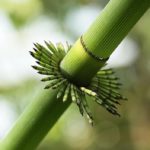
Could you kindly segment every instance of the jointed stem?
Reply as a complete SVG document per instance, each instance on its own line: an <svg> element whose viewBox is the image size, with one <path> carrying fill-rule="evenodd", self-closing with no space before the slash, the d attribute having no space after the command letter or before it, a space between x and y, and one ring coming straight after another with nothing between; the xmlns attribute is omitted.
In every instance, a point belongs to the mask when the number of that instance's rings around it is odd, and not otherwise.
<svg viewBox="0 0 150 150"><path fill-rule="evenodd" d="M89 29L83 36L83 39L88 48L95 54L102 57L109 57L111 54L121 41L150 6L150 0L110 0L109 4L106 7L103 12L97 19ZM62 97L57 99L58 90L48 90L34 101L28 107L18 120L15 125L3 141L0 146L0 150L34 150L39 144L48 132L54 125L58 119L63 113L67 108L70 105L71 101L62 102ZM69 52L65 57L61 63L61 69L63 73L67 76L74 82L78 84L88 84L97 71L104 65L104 62L100 63L96 61L85 52L80 42L78 40Z"/></svg>
<svg viewBox="0 0 150 150"><path fill-rule="evenodd" d="M83 38L87 46L95 55L103 57L109 57L111 54L119 44L138 21L150 6L150 0L111 0L102 12L96 19L85 34L84 33Z"/></svg>
<svg viewBox="0 0 150 150"><path fill-rule="evenodd" d="M88 30L88 31L83 34L83 39L86 46L94 55L105 58L109 57L111 54L120 43L122 40L136 23L142 16L150 6L150 0L110 0L110 1L105 8ZM104 64L103 62L99 62L95 60L86 53L85 52L82 45L81 44L79 39L74 45L67 55L65 57L61 63L61 68L63 72L73 80L78 83L86 85L90 82L90 80L95 74Z"/></svg>

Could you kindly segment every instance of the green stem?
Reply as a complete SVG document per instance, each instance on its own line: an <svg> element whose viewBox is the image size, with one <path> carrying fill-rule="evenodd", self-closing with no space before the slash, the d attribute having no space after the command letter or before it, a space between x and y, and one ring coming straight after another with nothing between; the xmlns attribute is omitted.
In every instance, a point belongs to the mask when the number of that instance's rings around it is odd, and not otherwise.
<svg viewBox="0 0 150 150"><path fill-rule="evenodd" d="M150 4L150 0L110 0L109 4L105 8L102 13L96 20L89 29L83 36L83 39L88 48L95 54L102 57L106 57L110 55L121 41L145 12L149 8ZM3 141L0 148L2 150L34 150L45 136L48 132L54 125L58 119L67 108L71 102L70 101L63 103L61 99L56 99L57 90L49 90L43 94L36 100L32 102L18 120L15 125ZM100 63L87 54L84 50L79 40L78 40L69 52L65 57L61 63L61 70L74 82L81 84L88 84L91 79L99 69L99 68L103 66L104 62Z"/></svg>
<svg viewBox="0 0 150 150"><path fill-rule="evenodd" d="M150 1L148 0L110 0L110 1L103 12L99 15L95 21L84 35L83 37L85 42L86 43L88 48L96 55L103 57L109 57L111 54L123 39L143 15L150 6Z"/></svg>
<svg viewBox="0 0 150 150"><path fill-rule="evenodd" d="M102 12L97 18L94 23L93 23L85 34L83 34L83 39L86 46L93 53L97 56L105 58L109 57L111 54L120 43L127 34L142 16L150 6L150 0L111 0ZM103 65L103 63L99 63L84 53L84 50L80 43L79 39L70 51L66 56L61 63L61 67L62 71L66 75L70 77L72 81L85 85L89 83L91 78L95 75L95 74Z"/></svg>
<svg viewBox="0 0 150 150"><path fill-rule="evenodd" d="M0 150L33 150L37 147L48 132L54 125L58 119L68 107L70 105L71 101L68 100L68 101L64 103L63 104L62 99L58 99L56 98L57 90L50 90L43 92L40 96L31 103L17 121L15 125L6 137L2 142L0 146Z"/></svg>

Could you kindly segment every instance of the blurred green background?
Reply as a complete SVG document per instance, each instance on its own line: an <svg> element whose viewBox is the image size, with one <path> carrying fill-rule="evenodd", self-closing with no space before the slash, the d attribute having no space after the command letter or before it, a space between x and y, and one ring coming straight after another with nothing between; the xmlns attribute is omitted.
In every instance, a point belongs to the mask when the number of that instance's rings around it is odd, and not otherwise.
<svg viewBox="0 0 150 150"><path fill-rule="evenodd" d="M40 77L30 66L34 64L34 62L28 52L33 46L33 42L43 43L44 40L50 40L55 43L60 42L65 43L67 41L70 43L74 43L77 38L86 30L108 1L109 0L77 0L73 1L69 0L0 0L0 139L3 139L16 120L23 111L26 106L37 96L40 90L43 90L44 84L40 82ZM68 109L45 139L40 145L38 150L77 150L146 150L150 150L150 49L150 11L148 11L135 26L128 36L124 40L113 54L108 62L108 66L116 68L116 74L120 77L123 84L122 93L129 99L127 102L123 102L119 109L122 116L119 118L113 116L94 103L90 103L91 108L95 119L95 126L91 127L85 119L79 114L78 109L74 104Z"/></svg>

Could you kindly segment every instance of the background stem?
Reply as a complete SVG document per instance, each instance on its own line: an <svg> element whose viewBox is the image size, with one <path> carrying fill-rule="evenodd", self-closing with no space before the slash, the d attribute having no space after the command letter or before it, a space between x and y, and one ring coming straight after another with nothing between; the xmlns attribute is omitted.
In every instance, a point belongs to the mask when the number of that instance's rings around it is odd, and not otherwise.
<svg viewBox="0 0 150 150"><path fill-rule="evenodd" d="M63 103L61 98L59 99L56 98L57 90L47 90L49 91L45 91L38 96L27 108L17 121L15 125L6 137L2 142L0 146L0 150L33 150L37 147L48 132L54 125L58 119L64 112L68 107L72 101L68 100L67 102Z"/></svg>

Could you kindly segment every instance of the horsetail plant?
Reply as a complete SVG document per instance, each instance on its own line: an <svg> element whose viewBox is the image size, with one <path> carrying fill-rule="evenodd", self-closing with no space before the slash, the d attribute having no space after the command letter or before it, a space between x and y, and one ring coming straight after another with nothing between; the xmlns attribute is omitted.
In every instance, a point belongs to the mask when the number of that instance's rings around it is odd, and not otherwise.
<svg viewBox="0 0 150 150"><path fill-rule="evenodd" d="M117 89L119 89L121 84L117 82L119 78L115 77L114 72L110 69L100 69L97 73L93 78L88 86L83 86L77 85L73 82L63 75L59 66L60 63L67 53L71 48L71 46L68 46L66 51L64 47L61 43L60 43L56 45L56 47L50 42L45 42L47 46L48 47L45 47L39 44L35 44L34 52L30 52L30 53L37 61L38 66L31 66L39 73L43 75L47 75L48 77L42 79L41 81L45 82L45 81L49 82L45 87L45 89L50 89L50 88L54 89L59 88L58 92L57 97L58 98L62 97L63 102L64 102L69 98L67 97L71 97L72 102L76 103L79 108L81 115L85 112L88 119L89 119L89 123L93 124L93 117L91 114L85 95L88 95L92 97L99 105L103 106L106 110L115 115L119 115L117 111L117 106L116 108L115 104L120 104L120 100L124 100L127 99L122 96L122 95L118 93ZM103 61L102 57L99 61ZM90 56L91 54L87 52L87 49L86 51ZM44 51L46 53L41 53ZM82 41L82 36L81 39Z"/></svg>
<svg viewBox="0 0 150 150"><path fill-rule="evenodd" d="M103 69L111 54L136 23L142 16L150 6L150 0L110 0L110 1L102 12L86 32L71 46L69 43L66 50L61 43L54 45L50 42L45 42L46 47L36 43L34 50L29 53L36 59L37 65L32 67L41 74L46 76L41 80L47 83L45 89L41 95L34 101L27 108L20 117L12 129L4 139L0 146L0 150L34 150L39 144L48 132L54 125L58 119L71 103L71 101L77 105L81 114L87 116L89 123L93 124L93 117L87 102L86 95L91 96L94 101L103 107L112 114L119 116L116 105L120 104L121 100L127 100L118 91L121 85L119 82L112 69Z"/></svg>

